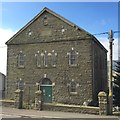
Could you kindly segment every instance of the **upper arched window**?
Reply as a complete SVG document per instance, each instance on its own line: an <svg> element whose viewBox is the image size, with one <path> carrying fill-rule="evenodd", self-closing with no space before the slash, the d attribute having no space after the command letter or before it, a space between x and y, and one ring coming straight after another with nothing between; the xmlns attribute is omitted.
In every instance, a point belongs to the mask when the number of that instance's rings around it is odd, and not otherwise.
<svg viewBox="0 0 120 120"><path fill-rule="evenodd" d="M52 55L51 60L52 58L51 62L52 61L51 65L54 67L56 66L57 62L57 54L53 49L52 51Z"/></svg>
<svg viewBox="0 0 120 120"><path fill-rule="evenodd" d="M47 51L40 53L38 50L37 54L35 54L36 57L37 67L55 67L56 65L57 59L56 58L57 54L53 49L51 53L48 53Z"/></svg>
<svg viewBox="0 0 120 120"><path fill-rule="evenodd" d="M18 67L23 68L25 67L25 55L21 50L20 53L18 55Z"/></svg>
<svg viewBox="0 0 120 120"><path fill-rule="evenodd" d="M69 65L74 66L78 65L77 64L78 52L75 51L73 47L70 52L66 54L68 54L68 61Z"/></svg>

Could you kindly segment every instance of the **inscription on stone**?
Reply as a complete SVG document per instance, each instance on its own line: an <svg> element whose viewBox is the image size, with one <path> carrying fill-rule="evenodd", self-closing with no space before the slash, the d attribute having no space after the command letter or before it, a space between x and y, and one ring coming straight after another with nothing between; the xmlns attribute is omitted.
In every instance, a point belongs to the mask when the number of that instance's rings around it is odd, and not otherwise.
<svg viewBox="0 0 120 120"><path fill-rule="evenodd" d="M51 32L52 34L51 30L42 30L40 33L41 36L51 36Z"/></svg>

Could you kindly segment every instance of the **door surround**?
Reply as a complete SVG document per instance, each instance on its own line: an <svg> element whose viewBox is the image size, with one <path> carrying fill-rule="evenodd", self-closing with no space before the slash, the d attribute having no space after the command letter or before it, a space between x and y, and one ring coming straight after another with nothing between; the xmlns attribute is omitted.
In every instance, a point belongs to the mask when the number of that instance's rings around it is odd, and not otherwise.
<svg viewBox="0 0 120 120"><path fill-rule="evenodd" d="M44 103L51 103L52 101L52 81L48 78L45 78L41 79L40 83L41 81L40 87L41 92L42 90L42 99Z"/></svg>

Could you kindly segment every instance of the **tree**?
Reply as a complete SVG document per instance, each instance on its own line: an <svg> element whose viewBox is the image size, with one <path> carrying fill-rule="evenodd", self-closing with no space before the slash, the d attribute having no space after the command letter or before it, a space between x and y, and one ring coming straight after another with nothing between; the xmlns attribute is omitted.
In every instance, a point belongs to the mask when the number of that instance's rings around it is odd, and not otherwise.
<svg viewBox="0 0 120 120"><path fill-rule="evenodd" d="M114 81L113 84L114 82L113 87L113 105L115 106L119 106L120 108L120 61L119 59L116 63L115 68L115 75L112 77L114 77Z"/></svg>

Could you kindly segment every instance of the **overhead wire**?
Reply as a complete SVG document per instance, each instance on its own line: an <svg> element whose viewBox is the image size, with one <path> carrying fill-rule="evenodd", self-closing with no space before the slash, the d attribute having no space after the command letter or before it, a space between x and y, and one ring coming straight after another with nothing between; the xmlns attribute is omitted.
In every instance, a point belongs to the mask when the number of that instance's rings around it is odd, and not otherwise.
<svg viewBox="0 0 120 120"><path fill-rule="evenodd" d="M103 33L91 34L95 36L100 35L109 34L109 32L103 32ZM113 33L120 33L120 31L113 31ZM0 46L0 48L4 48L8 46Z"/></svg>
<svg viewBox="0 0 120 120"><path fill-rule="evenodd" d="M98 35L109 34L109 32L105 32L101 33L93 34L94 35ZM113 33L120 33L120 31L113 31Z"/></svg>

